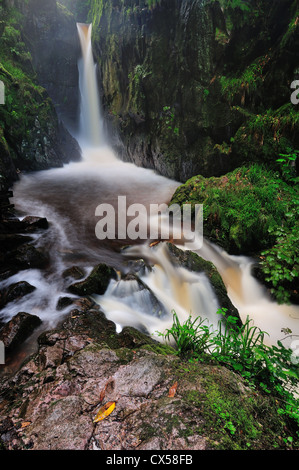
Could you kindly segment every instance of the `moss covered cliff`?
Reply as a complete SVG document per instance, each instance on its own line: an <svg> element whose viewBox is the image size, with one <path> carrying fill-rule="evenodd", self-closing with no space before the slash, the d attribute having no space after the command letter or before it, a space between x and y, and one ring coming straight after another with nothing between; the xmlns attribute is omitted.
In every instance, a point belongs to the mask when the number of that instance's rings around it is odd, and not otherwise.
<svg viewBox="0 0 299 470"><path fill-rule="evenodd" d="M91 0L89 18L94 27L94 42L105 109L121 134L125 156L139 165L154 168L165 175L183 181L199 173L205 176L219 176L249 161L267 161L271 163L281 151L298 145L298 114L290 101L290 85L297 75L298 27L298 3L292 0L274 1L233 2L209 0L164 0L153 2L146 0Z"/></svg>
<svg viewBox="0 0 299 470"><path fill-rule="evenodd" d="M54 104L42 82L42 73L38 70L42 62L39 60L42 54L49 59L49 48L42 47L41 42L45 29L49 31L51 24L49 19L53 22L51 6L57 9L56 2L42 2L34 0L28 2L8 1L1 4L0 39L0 79L5 85L5 103L0 106L0 167L1 185L8 185L17 179L18 172L24 170L37 170L57 166L62 166L67 161L80 159L80 151L78 146L58 117ZM53 62L49 62L47 68L43 67L43 73L47 75L47 70L52 69L52 73L60 68L57 57ZM40 42L34 40L35 34L34 25L39 34ZM49 90L48 83L44 82Z"/></svg>

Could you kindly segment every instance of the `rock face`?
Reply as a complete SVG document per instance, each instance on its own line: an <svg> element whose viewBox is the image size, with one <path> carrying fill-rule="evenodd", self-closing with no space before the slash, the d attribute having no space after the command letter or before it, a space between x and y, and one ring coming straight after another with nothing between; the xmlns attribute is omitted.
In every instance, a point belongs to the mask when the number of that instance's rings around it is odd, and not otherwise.
<svg viewBox="0 0 299 470"><path fill-rule="evenodd" d="M239 376L220 366L184 363L176 356L171 348L157 343L150 338L131 328L125 328L120 334L116 334L115 326L97 309L91 307L87 310L74 309L61 326L40 336L38 353L31 356L14 376L0 378L0 444L3 449L66 450L182 450L245 449L250 444L250 449L262 449L283 448L283 437L288 430L284 429L285 424L282 418L275 415L278 404L269 396L263 396L248 387ZM107 418L95 424L94 419L101 407L108 402L115 403L115 409ZM229 418L237 428L234 437L227 427L227 409L229 409ZM170 394L171 387L175 392Z"/></svg>
<svg viewBox="0 0 299 470"><path fill-rule="evenodd" d="M2 123L0 130L0 186L6 187L18 178L18 172L24 170L37 170L60 166L67 162L81 159L81 152L77 143L66 128L61 119L66 117L66 103L69 102L68 117L73 116L73 122L77 117L77 106L78 94L74 88L77 77L75 72L76 40L76 25L72 15L57 6L55 1L44 2L35 0L24 2L14 0L5 2L1 7L1 16L3 20L0 27L0 78L5 87L5 104L0 106L0 119ZM59 119L52 99L65 104L59 110ZM58 56L54 58L52 47L56 49ZM56 35L57 42L51 40L51 35ZM64 32L64 40L56 32Z"/></svg>
<svg viewBox="0 0 299 470"><path fill-rule="evenodd" d="M79 81L78 70L79 44L75 18L71 12L59 2L53 1L30 0L27 6L23 6L25 18L24 28L23 30L25 39L32 56L33 66L37 74L39 84L45 88L52 99L59 116L75 129L78 121L79 107Z"/></svg>
<svg viewBox="0 0 299 470"><path fill-rule="evenodd" d="M0 250L0 281L6 279L20 271L31 268L36 269L43 269L48 265L49 259L48 254L39 249L34 246L32 237L36 232L48 229L48 223L47 219L33 216L26 217L22 220L18 220L13 213L13 205L8 205L12 207L11 212L6 212L6 203L4 208L0 206L0 239L1 243ZM25 295L33 287L25 282L11 286L15 296L17 293ZM0 300L0 306L7 300L9 289L2 293ZM13 195L11 191L8 194L8 203Z"/></svg>
<svg viewBox="0 0 299 470"><path fill-rule="evenodd" d="M289 0L283 5L279 1L250 2L250 7L245 8L248 2L234 2L203 0L120 1L92 0L90 17L93 21L95 54L99 68L99 81L101 85L104 107L110 120L116 127L121 138L120 152L138 165L153 168L165 175L183 182L195 175L219 176L248 161L273 159L273 154L278 155L284 146L298 144L298 126L290 100L290 84L296 77L298 38L298 23L296 2ZM287 125L280 127L282 133L278 138L275 125L281 118Z"/></svg>
<svg viewBox="0 0 299 470"><path fill-rule="evenodd" d="M12 301L17 300L34 291L35 287L29 284L29 283L25 281L21 281L19 282L11 285L7 288L2 291L0 291L0 309L8 303Z"/></svg>
<svg viewBox="0 0 299 470"><path fill-rule="evenodd" d="M40 318L34 315L29 314L25 312L20 312L15 316L1 329L0 334L0 340L4 343L6 350L10 351L14 349L24 342L41 323Z"/></svg>

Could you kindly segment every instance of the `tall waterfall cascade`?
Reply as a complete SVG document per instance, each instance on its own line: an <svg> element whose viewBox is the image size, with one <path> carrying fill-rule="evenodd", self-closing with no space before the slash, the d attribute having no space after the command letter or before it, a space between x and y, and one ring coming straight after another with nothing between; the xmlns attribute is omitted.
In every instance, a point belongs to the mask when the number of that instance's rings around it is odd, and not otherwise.
<svg viewBox="0 0 299 470"><path fill-rule="evenodd" d="M97 83L96 68L94 61L93 55L91 38L92 32L92 24L87 24L77 23L77 27L82 51L82 57L79 62L80 79L79 82L80 95L81 99L80 118L80 127L81 133L80 137L82 140L83 144L93 147L98 147L105 144L103 121L100 110L101 110Z"/></svg>
<svg viewBox="0 0 299 470"><path fill-rule="evenodd" d="M67 164L63 167L21 176L14 188L14 204L21 215L39 215L47 218L51 224L49 230L37 236L35 245L50 252L50 267L46 272L35 270L24 271L1 283L0 288L24 278L37 288L31 295L10 304L1 311L6 321L20 311L29 311L39 316L47 326L53 327L67 311L60 312L55 307L60 296L69 296L68 287L62 276L65 269L75 265L82 267L87 275L96 264L103 262L123 271L128 259L143 259L152 265L152 269L146 269L130 279L125 277L111 281L105 294L93 296L108 318L115 322L119 330L125 326L134 326L152 334L163 331L172 325L172 311L176 311L182 322L190 315L205 317L213 326L218 320L217 312L219 304L208 278L202 273L192 273L183 268L174 267L170 261L165 242L151 248L148 243L135 245L123 254L121 241L99 241L95 235L95 209L99 204L106 203L114 205L117 217L117 196L126 196L128 205L138 202L144 205L168 203L180 183L161 176L152 171L119 160L110 147L105 136L91 39L92 25L78 24L78 31L82 52L79 64L81 103L81 128L78 140L82 148L83 158L81 162ZM203 247L195 252L204 259L213 263L221 275L231 300L244 320L249 316L256 326L269 333L268 341L274 344L283 337L282 328L290 328L294 334L299 332L299 306L279 305L270 299L266 291L251 274L251 260L245 257L230 256L204 239Z"/></svg>

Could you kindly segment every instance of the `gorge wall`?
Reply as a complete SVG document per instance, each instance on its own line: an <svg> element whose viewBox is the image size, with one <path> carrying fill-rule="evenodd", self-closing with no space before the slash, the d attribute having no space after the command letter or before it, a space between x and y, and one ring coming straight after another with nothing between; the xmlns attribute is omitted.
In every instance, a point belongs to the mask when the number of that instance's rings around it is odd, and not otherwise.
<svg viewBox="0 0 299 470"><path fill-rule="evenodd" d="M78 109L78 77L77 62L78 58L76 24L74 16L54 0L31 0L27 2L15 0L5 0L1 7L0 38L0 78L5 86L5 104L0 106L0 183L2 187L9 185L18 178L18 171L39 170L62 165L71 160L78 160L81 156L79 147L65 126L75 127Z"/></svg>
<svg viewBox="0 0 299 470"><path fill-rule="evenodd" d="M0 173L11 181L17 177L17 171L43 169L80 157L78 148L65 127L76 131L79 102L77 61L80 53L75 22L93 22L93 43L103 107L106 119L114 138L114 145L122 158L183 182L195 175L220 176L249 161L261 161L272 166L280 152L289 153L299 146L298 107L290 103L291 84L299 75L297 52L299 48L299 13L296 0L254 1L249 3L244 0L95 0L79 1L31 0L27 1L5 0L2 7L2 19L0 24L1 58L0 78L6 85L7 96L6 107L0 106L0 140L1 152Z"/></svg>
<svg viewBox="0 0 299 470"><path fill-rule="evenodd" d="M290 84L298 75L298 10L296 2L289 0L280 1L246 2L241 0L237 2L206 0L91 0L89 18L94 27L93 38L104 108L121 138L119 149L124 157L139 165L154 169L166 176L184 181L196 174L219 176L249 161L273 162L279 153L298 142L298 121L295 108L290 102Z"/></svg>

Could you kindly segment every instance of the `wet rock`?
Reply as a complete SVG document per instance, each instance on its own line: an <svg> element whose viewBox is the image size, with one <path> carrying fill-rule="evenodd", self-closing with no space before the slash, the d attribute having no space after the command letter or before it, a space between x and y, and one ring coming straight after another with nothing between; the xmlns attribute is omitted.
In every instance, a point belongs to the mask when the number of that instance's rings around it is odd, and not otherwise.
<svg viewBox="0 0 299 470"><path fill-rule="evenodd" d="M16 269L20 270L32 268L33 269L41 269L46 267L48 263L48 256L43 252L39 249L35 248L32 244L25 244L13 251L8 254L6 260L7 264L12 264Z"/></svg>
<svg viewBox="0 0 299 470"><path fill-rule="evenodd" d="M16 268L10 265L10 266L9 266L4 265L0 266L0 281L2 281L11 277L17 273L18 271ZM0 257L0 263L1 261L1 255Z"/></svg>
<svg viewBox="0 0 299 470"><path fill-rule="evenodd" d="M48 229L49 225L48 221L46 218L42 217L30 216L26 216L22 221L25 225L26 223L26 230L29 231L39 229Z"/></svg>
<svg viewBox="0 0 299 470"><path fill-rule="evenodd" d="M0 234L11 234L9 235L16 234L26 232L32 232L38 229L47 229L49 226L47 219L42 217L31 216L27 216L21 220L14 217L0 221ZM32 237L27 237L30 238Z"/></svg>
<svg viewBox="0 0 299 470"><path fill-rule="evenodd" d="M141 302L143 302L150 305L153 316L161 317L167 314L167 312L163 304L158 299L152 290L139 278L137 274L133 273L128 273L123 275L121 280L114 286L112 294L120 298L132 295L135 292L139 292L142 294L142 298Z"/></svg>
<svg viewBox="0 0 299 470"><path fill-rule="evenodd" d="M126 261L126 259L124 262L124 266L128 268L129 273L135 273L139 275L137 276L142 276L147 273L147 272L152 270L152 267L145 262L145 260L130 260ZM125 248L123 251L125 255Z"/></svg>
<svg viewBox="0 0 299 470"><path fill-rule="evenodd" d="M63 278L71 278L77 280L79 280L84 278L85 274L83 269L77 266L73 266L71 267L66 269L62 274Z"/></svg>
<svg viewBox="0 0 299 470"><path fill-rule="evenodd" d="M60 311L63 310L69 306L73 303L74 299L73 299L69 297L60 297L58 300L57 304L56 309Z"/></svg>
<svg viewBox="0 0 299 470"><path fill-rule="evenodd" d="M0 308L1 308L10 302L18 300L23 297L34 291L37 288L25 281L21 281L19 282L11 285L7 288L0 292Z"/></svg>
<svg viewBox="0 0 299 470"><path fill-rule="evenodd" d="M201 363L187 363L180 360L174 352L132 328L117 335L114 327L99 310L91 309L86 312L72 311L67 320L54 330L43 333L39 338L39 351L28 359L13 377L0 379L0 393L4 397L0 409L0 443L5 449L62 450L201 450L245 448L249 441L252 449L270 449L279 448L279 443L289 430L284 430L286 424L276 410L275 397L260 395L258 391L247 386L242 377L224 367ZM92 422L101 406L109 401L115 401L115 408L111 414L98 424ZM229 418L238 425L238 429L233 436L224 426L225 422L219 415L219 406L224 411L228 404L230 412ZM175 397L169 397L169 389L177 382ZM251 427L246 431L249 422Z"/></svg>
<svg viewBox="0 0 299 470"><path fill-rule="evenodd" d="M0 241L1 251L10 250L12 250L21 245L28 242L32 241L32 237L19 234L0 234Z"/></svg>
<svg viewBox="0 0 299 470"><path fill-rule="evenodd" d="M82 296L96 294L100 295L104 294L108 286L111 279L117 279L117 274L115 270L105 264L99 264L94 268L89 276L84 280L80 282L73 284L68 288L70 292L76 295Z"/></svg>
<svg viewBox="0 0 299 470"><path fill-rule="evenodd" d="M0 332L0 340L4 343L6 350L10 351L18 346L28 338L38 326L42 323L39 317L23 312L21 312L16 315L4 326Z"/></svg>
<svg viewBox="0 0 299 470"><path fill-rule="evenodd" d="M8 234L19 233L23 232L26 228L27 224L20 220L16 218L12 218L8 219L6 218L0 221L0 233L3 234Z"/></svg>

